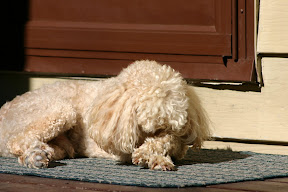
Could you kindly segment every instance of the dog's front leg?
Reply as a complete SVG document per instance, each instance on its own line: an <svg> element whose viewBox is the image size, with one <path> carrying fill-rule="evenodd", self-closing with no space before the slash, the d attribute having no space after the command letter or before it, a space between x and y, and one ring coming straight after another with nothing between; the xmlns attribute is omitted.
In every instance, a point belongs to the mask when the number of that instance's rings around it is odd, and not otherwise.
<svg viewBox="0 0 288 192"><path fill-rule="evenodd" d="M165 136L157 137L153 137L147 138L143 144L132 153L132 160L133 164L138 165L152 169L159 170L167 171L170 170L175 170L175 166L171 158L175 159L179 159L183 158L186 153L188 146L187 146L182 143L180 138L175 136L169 135L163 135Z"/></svg>

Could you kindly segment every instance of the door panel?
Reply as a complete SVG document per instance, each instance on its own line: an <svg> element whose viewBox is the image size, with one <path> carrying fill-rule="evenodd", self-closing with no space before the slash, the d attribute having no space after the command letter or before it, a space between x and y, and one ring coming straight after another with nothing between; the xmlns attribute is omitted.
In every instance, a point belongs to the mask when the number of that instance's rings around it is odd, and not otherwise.
<svg viewBox="0 0 288 192"><path fill-rule="evenodd" d="M124 67L135 60L144 59L152 59L164 63L170 64L182 73L186 78L195 79L232 80L234 75L236 80L251 80L252 75L252 60L247 68L250 74L243 75L233 72L246 63L246 55L239 59L240 62L232 60L232 35L233 24L232 17L232 1L249 6L246 0L180 0L176 1L164 0L126 0L122 1L112 0L85 0L81 1L73 0L30 0L30 19L26 26L26 70L31 71L61 73L78 73L90 75L115 75ZM239 46L233 48L234 52L246 53L246 42L240 41ZM74 66L66 70L62 67L57 67L61 63L73 63ZM246 11L241 21L246 27Z"/></svg>
<svg viewBox="0 0 288 192"><path fill-rule="evenodd" d="M39 0L32 1L31 16L31 22L28 23L28 47L38 48L84 50L90 50L154 53L185 54L193 54L198 55L203 54L214 55L231 55L231 21L231 9L227 9L231 4L229 0L205 0L201 1L195 0L180 0L176 1L158 0L127 0L123 1L111 0L83 0L80 4L78 0L51 0L47 1Z"/></svg>

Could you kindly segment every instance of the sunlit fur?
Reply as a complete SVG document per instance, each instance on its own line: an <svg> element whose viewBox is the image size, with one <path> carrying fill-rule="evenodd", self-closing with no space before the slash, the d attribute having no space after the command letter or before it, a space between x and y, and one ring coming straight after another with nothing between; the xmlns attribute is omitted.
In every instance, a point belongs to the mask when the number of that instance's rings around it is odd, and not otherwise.
<svg viewBox="0 0 288 192"><path fill-rule="evenodd" d="M189 86L179 73L167 65L161 65L154 61L143 60L135 62L122 71L118 76L100 81L79 81L59 82L19 96L4 105L0 110L0 156L17 156L20 164L33 168L46 168L52 160L81 156L110 158L122 161L128 161L151 169L174 170L174 164L172 159L180 159L184 157L189 145L198 148L202 146L203 141L209 138L210 133L205 112L198 97L191 86Z"/></svg>

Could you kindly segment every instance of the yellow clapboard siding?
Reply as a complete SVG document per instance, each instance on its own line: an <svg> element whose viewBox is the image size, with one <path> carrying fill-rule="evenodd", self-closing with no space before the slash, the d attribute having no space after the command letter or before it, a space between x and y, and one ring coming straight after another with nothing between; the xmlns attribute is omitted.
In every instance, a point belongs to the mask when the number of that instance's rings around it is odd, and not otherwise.
<svg viewBox="0 0 288 192"><path fill-rule="evenodd" d="M259 27L258 38L257 53L272 53L279 54L288 53L288 0L260 0Z"/></svg>
<svg viewBox="0 0 288 192"><path fill-rule="evenodd" d="M214 129L214 136L219 137L223 137L243 139L268 140L277 141L288 141L288 58L262 58L264 83L265 85L260 92L243 92L227 90L214 90L206 88L195 88L201 98L206 109L213 123Z"/></svg>

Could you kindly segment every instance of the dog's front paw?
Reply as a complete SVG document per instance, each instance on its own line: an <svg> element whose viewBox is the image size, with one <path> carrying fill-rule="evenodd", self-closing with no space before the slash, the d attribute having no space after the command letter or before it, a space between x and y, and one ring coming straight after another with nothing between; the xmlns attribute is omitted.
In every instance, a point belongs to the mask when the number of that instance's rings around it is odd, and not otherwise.
<svg viewBox="0 0 288 192"><path fill-rule="evenodd" d="M149 159L148 166L150 169L155 170L170 171L174 171L175 169L175 167L170 157L168 156L155 155L150 158L152 159Z"/></svg>
<svg viewBox="0 0 288 192"><path fill-rule="evenodd" d="M135 151L132 155L132 162L133 164L141 166L147 168L148 166L148 161L149 157L143 153L139 151L139 149Z"/></svg>
<svg viewBox="0 0 288 192"><path fill-rule="evenodd" d="M144 167L153 170L171 171L175 170L175 167L170 157L168 156L156 155L154 154L148 155L140 151L136 150L132 155L132 163L136 165L142 166Z"/></svg>
<svg viewBox="0 0 288 192"><path fill-rule="evenodd" d="M54 153L53 149L48 146L43 145L41 146L36 146L31 149L27 150L23 155L18 158L19 163L27 167L32 168L36 168L38 169L43 168L47 168L49 164L50 160L51 162L53 151Z"/></svg>

